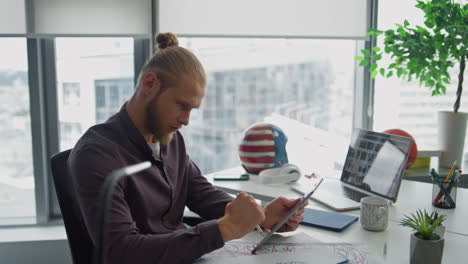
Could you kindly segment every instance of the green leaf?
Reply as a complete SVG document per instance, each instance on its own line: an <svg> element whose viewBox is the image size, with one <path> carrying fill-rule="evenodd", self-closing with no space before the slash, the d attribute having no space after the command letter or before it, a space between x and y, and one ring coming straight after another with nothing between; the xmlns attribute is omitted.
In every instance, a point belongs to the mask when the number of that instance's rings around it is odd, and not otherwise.
<svg viewBox="0 0 468 264"><path fill-rule="evenodd" d="M367 57L370 57L371 55L369 50L363 49L361 50L362 54L363 54Z"/></svg>
<svg viewBox="0 0 468 264"><path fill-rule="evenodd" d="M359 66L364 66L368 65L369 61L367 59L363 59L359 64Z"/></svg>
<svg viewBox="0 0 468 264"><path fill-rule="evenodd" d="M378 54L374 56L373 59L374 61L378 61L378 60L382 59L382 54Z"/></svg>
<svg viewBox="0 0 468 264"><path fill-rule="evenodd" d="M381 68L380 71L381 76L385 77L385 69L383 68Z"/></svg>
<svg viewBox="0 0 468 264"><path fill-rule="evenodd" d="M433 28L435 25L434 21L432 20L426 19L428 20L425 20L424 24L429 28Z"/></svg>
<svg viewBox="0 0 468 264"><path fill-rule="evenodd" d="M427 86L425 87L433 87L435 83L434 80L430 79L427 80L425 85Z"/></svg>
<svg viewBox="0 0 468 264"><path fill-rule="evenodd" d="M394 71L393 73L393 71L388 71L386 77L388 78L392 76L393 76Z"/></svg>
<svg viewBox="0 0 468 264"><path fill-rule="evenodd" d="M374 78L377 76L378 72L379 71L376 70L372 71L372 73L371 77Z"/></svg>
<svg viewBox="0 0 468 264"><path fill-rule="evenodd" d="M397 77L401 77L402 73L403 75L403 70L401 68L397 68Z"/></svg>
<svg viewBox="0 0 468 264"><path fill-rule="evenodd" d="M408 20L405 19L404 22L404 26L409 26L410 22L409 24Z"/></svg>
<svg viewBox="0 0 468 264"><path fill-rule="evenodd" d="M374 71L376 70L378 66L377 63L372 63L369 69L369 71L373 72Z"/></svg>
<svg viewBox="0 0 468 264"><path fill-rule="evenodd" d="M357 56L356 55L355 60L360 61L361 61L365 58L362 56Z"/></svg>
<svg viewBox="0 0 468 264"><path fill-rule="evenodd" d="M440 87L441 85L442 93L445 94L446 94L446 86L445 86L441 84Z"/></svg>
<svg viewBox="0 0 468 264"><path fill-rule="evenodd" d="M374 53L375 52L379 52L381 49L381 48L376 46L374 47L373 48Z"/></svg>

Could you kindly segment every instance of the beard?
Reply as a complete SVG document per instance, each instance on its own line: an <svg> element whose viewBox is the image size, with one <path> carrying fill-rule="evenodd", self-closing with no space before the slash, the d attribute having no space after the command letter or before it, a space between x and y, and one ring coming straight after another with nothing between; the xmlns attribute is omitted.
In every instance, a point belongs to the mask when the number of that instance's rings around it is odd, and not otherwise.
<svg viewBox="0 0 468 264"><path fill-rule="evenodd" d="M153 100L145 107L145 120L144 122L146 127L153 135L159 142L161 144L167 144L172 140L174 133L172 132L168 133L163 131L162 130L163 125L161 124L156 106L158 99L160 94L157 94Z"/></svg>

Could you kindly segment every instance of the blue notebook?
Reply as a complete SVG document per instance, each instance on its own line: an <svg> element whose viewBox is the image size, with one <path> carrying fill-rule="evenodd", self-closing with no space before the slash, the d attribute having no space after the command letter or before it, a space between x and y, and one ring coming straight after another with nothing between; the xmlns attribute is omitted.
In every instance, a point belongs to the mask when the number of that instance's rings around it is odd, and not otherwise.
<svg viewBox="0 0 468 264"><path fill-rule="evenodd" d="M353 223L358 220L358 216L353 216L332 212L318 210L307 208L306 207L303 214L304 220L300 223L302 224L311 226L325 229L337 232L341 232Z"/></svg>

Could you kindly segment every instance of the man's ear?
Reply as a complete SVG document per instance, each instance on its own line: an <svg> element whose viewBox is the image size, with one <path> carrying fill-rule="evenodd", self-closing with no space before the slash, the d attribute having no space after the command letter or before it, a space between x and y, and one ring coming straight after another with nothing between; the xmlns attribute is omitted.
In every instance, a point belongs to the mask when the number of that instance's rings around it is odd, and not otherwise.
<svg viewBox="0 0 468 264"><path fill-rule="evenodd" d="M160 89L160 82L157 73L153 72L149 72L144 75L142 83L142 92L145 96L152 97L153 95L158 93Z"/></svg>

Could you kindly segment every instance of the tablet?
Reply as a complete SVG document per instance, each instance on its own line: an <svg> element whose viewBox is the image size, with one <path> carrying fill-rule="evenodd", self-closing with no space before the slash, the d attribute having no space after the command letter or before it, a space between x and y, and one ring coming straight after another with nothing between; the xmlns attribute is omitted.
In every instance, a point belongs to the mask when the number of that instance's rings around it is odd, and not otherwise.
<svg viewBox="0 0 468 264"><path fill-rule="evenodd" d="M281 221L276 224L268 235L264 237L256 247L252 250L252 254L255 254L256 251L267 242L270 238L282 225L286 223L289 218L308 200L317 188L319 187L323 180L323 177L316 185L311 192L306 195L306 196L302 198L302 200L293 207L290 211Z"/></svg>

